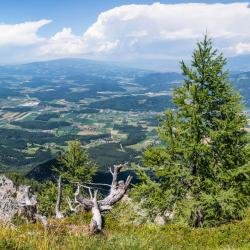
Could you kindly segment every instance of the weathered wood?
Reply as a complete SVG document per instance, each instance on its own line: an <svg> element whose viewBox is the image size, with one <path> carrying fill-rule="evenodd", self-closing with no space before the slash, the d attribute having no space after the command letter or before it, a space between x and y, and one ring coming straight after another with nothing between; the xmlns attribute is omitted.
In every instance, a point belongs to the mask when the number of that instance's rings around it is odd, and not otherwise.
<svg viewBox="0 0 250 250"><path fill-rule="evenodd" d="M92 198L93 206L91 210L92 214L92 219L90 225L90 232L94 234L98 233L102 231L102 218L101 213L97 200L97 190L95 190L94 193L94 197Z"/></svg>
<svg viewBox="0 0 250 250"><path fill-rule="evenodd" d="M61 213L61 208L62 194L61 177L60 175L58 179L57 192L57 200L55 209L56 219L60 219L64 218L64 216L62 212Z"/></svg>
<svg viewBox="0 0 250 250"><path fill-rule="evenodd" d="M101 211L110 210L113 205L117 202L120 201L127 191L127 190L132 179L132 176L128 175L126 182L122 181L124 180L118 181L118 176L121 170L125 165L119 164L121 165L116 165L115 164L113 172L110 168L110 171L113 177L111 187L108 196L98 202L99 207ZM79 194L78 193L75 197L76 202L82 204L86 210L91 210L94 205L92 200L86 199L85 199ZM79 188L80 184L79 186L78 184L78 190Z"/></svg>
<svg viewBox="0 0 250 250"><path fill-rule="evenodd" d="M122 180L118 181L118 177L120 172L123 167L127 165L127 164L114 165L113 171L110 167L110 172L112 175L112 182L110 186L110 190L108 195L104 199L97 201L97 192L96 190L93 197L91 192L91 188L87 186L78 184L76 193L75 194L75 202L83 206L85 210L92 212L92 218L90 228L91 232L94 233L100 232L102 229L102 221L101 212L111 210L113 205L120 201L123 197L127 191L133 176L128 176L125 182ZM80 190L80 186L87 188L89 191L91 199L86 199L81 195ZM69 206L72 212L77 210L73 207L69 199L68 200Z"/></svg>

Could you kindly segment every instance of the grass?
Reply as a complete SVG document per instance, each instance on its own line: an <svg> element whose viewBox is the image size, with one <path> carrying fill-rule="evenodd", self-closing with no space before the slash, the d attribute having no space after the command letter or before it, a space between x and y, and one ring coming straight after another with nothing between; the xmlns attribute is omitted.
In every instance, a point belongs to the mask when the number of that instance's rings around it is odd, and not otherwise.
<svg viewBox="0 0 250 250"><path fill-rule="evenodd" d="M122 249L138 250L159 249L239 249L250 249L250 215L242 221L228 224L215 228L209 228L197 229L175 225L158 226L147 224L137 226L127 222L123 222L116 219L110 214L106 216L104 233L101 235L93 236L88 233L88 222L90 219L90 214L79 214L60 221L51 221L52 227L46 230L38 223L21 225L16 228L0 228L0 250L20 249L31 250L36 249L40 250L55 249L65 250L76 249L87 249L92 250L99 249L103 250Z"/></svg>

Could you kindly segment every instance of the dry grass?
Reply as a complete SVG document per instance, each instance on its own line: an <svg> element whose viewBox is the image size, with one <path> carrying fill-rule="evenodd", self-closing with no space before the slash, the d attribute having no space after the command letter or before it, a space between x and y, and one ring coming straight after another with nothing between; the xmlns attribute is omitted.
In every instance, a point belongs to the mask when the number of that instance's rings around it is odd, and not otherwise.
<svg viewBox="0 0 250 250"><path fill-rule="evenodd" d="M158 249L234 249L250 249L250 219L249 217L242 221L229 224L214 228L196 229L175 225L168 225L161 227L153 225L140 225L136 226L131 223L124 223L109 215L106 216L104 234L95 236L89 234L88 227L88 222L90 218L89 214L79 214L60 221L50 220L51 225L46 231L40 224L28 225L23 225L16 228L4 228L0 229L0 250L9 249L36 249L41 250L58 249L62 250L79 249L101 249L105 250L112 249L133 249L137 250Z"/></svg>

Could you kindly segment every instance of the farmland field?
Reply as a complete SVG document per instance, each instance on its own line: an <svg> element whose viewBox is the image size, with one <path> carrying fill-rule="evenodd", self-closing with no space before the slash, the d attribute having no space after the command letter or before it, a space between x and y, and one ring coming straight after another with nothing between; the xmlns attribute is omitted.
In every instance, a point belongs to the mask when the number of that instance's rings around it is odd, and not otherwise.
<svg viewBox="0 0 250 250"><path fill-rule="evenodd" d="M68 141L76 139L80 140L103 171L112 164L128 160L132 162L139 162L141 153L146 147L158 143L156 130L158 123L158 119L163 113L166 108L175 108L171 102L171 96L174 88L182 83L182 76L177 73L159 73L141 70L124 68L104 63L74 59L65 59L24 65L0 67L0 171L14 171L27 172L36 166L48 160L55 158L58 153L64 151ZM249 77L249 73L245 73L244 78L242 75L232 76L231 79L237 79L236 87L245 95L245 101L248 105L249 90L245 83Z"/></svg>

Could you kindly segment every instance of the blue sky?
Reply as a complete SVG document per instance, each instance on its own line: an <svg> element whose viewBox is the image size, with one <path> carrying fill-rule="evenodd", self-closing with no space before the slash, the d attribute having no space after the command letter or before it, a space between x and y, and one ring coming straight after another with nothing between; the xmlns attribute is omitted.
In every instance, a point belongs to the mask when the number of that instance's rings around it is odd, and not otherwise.
<svg viewBox="0 0 250 250"><path fill-rule="evenodd" d="M222 0L217 1L215 0L206 1L198 0L199 1L194 0L190 1L186 0L161 1L129 0L91 0L40 0L4 0L0 2L0 23L18 23L42 19L50 19L54 22L50 25L51 26L41 30L41 34L47 35L51 35L60 29L66 26L70 26L76 34L81 34L94 22L100 13L115 7L128 4L151 4L155 2L168 3L187 3L192 2L197 3L201 2L206 3L217 3L215 2L226 3L236 2L238 1Z"/></svg>
<svg viewBox="0 0 250 250"><path fill-rule="evenodd" d="M250 32L249 28L250 18L250 9L246 1L190 1L181 0L169 1L161 1L157 4L153 1L147 1L91 0L46 0L40 1L36 0L9 0L0 2L0 63L9 63L33 61L67 57L79 57L103 60L120 61L128 64L139 65L146 62L153 64L157 67L163 65L170 69L181 58L187 58L196 42L201 39L206 30L214 39L216 46L229 56L234 56L250 54Z"/></svg>

